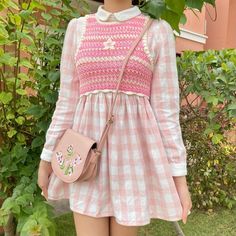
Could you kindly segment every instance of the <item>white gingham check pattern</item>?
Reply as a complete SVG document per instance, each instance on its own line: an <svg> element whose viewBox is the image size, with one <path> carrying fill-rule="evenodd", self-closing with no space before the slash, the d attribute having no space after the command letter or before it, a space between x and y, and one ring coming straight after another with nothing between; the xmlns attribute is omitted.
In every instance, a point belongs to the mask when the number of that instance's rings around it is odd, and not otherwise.
<svg viewBox="0 0 236 236"><path fill-rule="evenodd" d="M118 223L126 225L144 225L150 223L150 218L158 218L173 221L180 220L182 216L182 209L180 201L172 176L187 175L186 164L186 151L183 144L179 122L179 98L178 81L175 57L175 42L171 28L167 22L155 20L149 30L149 48L156 60L156 65L153 76L151 99L133 94L120 93L117 99L115 111L115 120L112 126L102 151L102 157L100 165L100 172L98 178L92 181L67 184L63 182L52 173L48 188L48 199L69 199L71 210L97 217L114 215ZM79 81L75 76L75 68L74 55L81 31L75 29L83 24L83 16L78 19L73 19L69 22L64 41L60 67L61 79L59 97L46 137L46 141L40 158L47 161L51 160L52 151L60 137L67 128L72 128L94 139L99 139L108 116L108 107L114 98L114 92L98 92L79 97Z"/></svg>

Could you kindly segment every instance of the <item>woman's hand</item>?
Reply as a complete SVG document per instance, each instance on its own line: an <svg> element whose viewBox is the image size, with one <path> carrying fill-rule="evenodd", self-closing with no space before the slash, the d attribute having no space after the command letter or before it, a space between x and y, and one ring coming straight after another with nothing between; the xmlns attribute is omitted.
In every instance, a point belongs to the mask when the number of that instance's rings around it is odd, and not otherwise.
<svg viewBox="0 0 236 236"><path fill-rule="evenodd" d="M173 176L174 181L178 192L183 209L182 220L185 225L187 221L187 217L189 212L192 207L192 203L190 195L187 184L185 176Z"/></svg>
<svg viewBox="0 0 236 236"><path fill-rule="evenodd" d="M39 165L38 174L38 180L37 184L38 184L42 191L43 196L48 200L48 189L49 179L52 172L53 171L51 166L51 162L46 161L42 160L41 160Z"/></svg>

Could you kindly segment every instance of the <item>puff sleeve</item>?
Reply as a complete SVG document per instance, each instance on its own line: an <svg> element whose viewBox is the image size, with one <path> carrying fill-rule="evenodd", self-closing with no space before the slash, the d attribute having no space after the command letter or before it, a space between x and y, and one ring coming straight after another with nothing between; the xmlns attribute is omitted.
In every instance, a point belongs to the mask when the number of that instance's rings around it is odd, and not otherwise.
<svg viewBox="0 0 236 236"><path fill-rule="evenodd" d="M176 56L175 39L172 28L166 20L154 20L152 27L153 34L152 41L151 50L155 50L154 65L153 76L151 88L150 104L154 112L160 131L161 135L173 176L182 176L187 175L186 159L187 153L183 141L179 119L180 103L178 76L176 61Z"/></svg>
<svg viewBox="0 0 236 236"><path fill-rule="evenodd" d="M73 120L77 103L79 96L79 82L78 77L75 76L75 63L74 56L76 49L76 40L77 18L73 18L68 23L64 38L60 62L60 82L58 98L51 122L47 131L46 134L44 146L41 154L40 159L51 162L52 153L55 145L66 129L72 127Z"/></svg>

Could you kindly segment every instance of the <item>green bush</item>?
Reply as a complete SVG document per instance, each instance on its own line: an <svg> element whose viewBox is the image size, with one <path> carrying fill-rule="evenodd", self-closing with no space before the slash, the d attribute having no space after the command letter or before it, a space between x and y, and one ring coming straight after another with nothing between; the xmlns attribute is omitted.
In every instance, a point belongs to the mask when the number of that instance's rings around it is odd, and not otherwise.
<svg viewBox="0 0 236 236"><path fill-rule="evenodd" d="M228 142L224 132L235 128L236 114L236 49L220 50L220 51L212 50L198 52L186 51L177 61L181 92L181 98L187 100L186 105L182 106L180 115L184 141L187 149L188 180L194 206L198 208L212 210L218 206L223 206L231 208L236 204L236 149L234 145ZM196 97L190 97L193 93ZM199 102L195 104L198 98Z"/></svg>
<svg viewBox="0 0 236 236"><path fill-rule="evenodd" d="M217 207L224 206L231 209L234 206L236 206L236 155L235 157L236 148L225 140L217 144L212 143L210 139L206 137L203 133L206 127L206 121L198 118L191 120L191 122L186 122L182 117L181 121L183 133L183 136L187 151L187 165L188 171L187 180L189 184L190 191L192 198L193 206L200 209L213 210Z"/></svg>
<svg viewBox="0 0 236 236"><path fill-rule="evenodd" d="M190 51L185 51L182 56L178 58L177 62L178 66L178 71L180 80L181 98L186 99L189 112L188 119L195 117L200 117L208 122L204 131L204 134L211 138L212 142L216 144L224 139L224 135L225 131L235 128L236 120L236 49L226 49L224 50L212 50L196 52ZM188 96L191 94L195 94L196 98L192 99ZM198 105L194 105L195 100L199 99Z"/></svg>
<svg viewBox="0 0 236 236"><path fill-rule="evenodd" d="M0 150L0 198L5 200L0 210L0 225L5 225L9 217L9 214L13 214L17 227L17 233L21 233L21 235L31 235L39 230L44 235L55 236L55 228L52 217L52 208L48 206L41 195L41 190L37 185L37 171L41 152L45 139L45 134L48 128L58 95L59 77L59 68L62 44L66 27L71 18L80 16L78 10L72 6L71 1L51 1L47 0L39 1L9 1L0 1L0 11L5 17L0 17L0 42L4 47L0 47L0 139L2 142ZM87 8L86 2L83 2L80 9Z"/></svg>

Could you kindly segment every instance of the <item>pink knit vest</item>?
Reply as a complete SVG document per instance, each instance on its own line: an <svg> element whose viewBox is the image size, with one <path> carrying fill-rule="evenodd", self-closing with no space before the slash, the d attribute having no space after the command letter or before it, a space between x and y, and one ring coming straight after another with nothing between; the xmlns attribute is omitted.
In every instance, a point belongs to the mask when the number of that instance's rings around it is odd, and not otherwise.
<svg viewBox="0 0 236 236"><path fill-rule="evenodd" d="M141 32L149 17L142 14L121 22L103 22L101 23L96 19L95 14L89 14L85 16L86 23L84 31L81 38L80 45L75 54L76 66L76 72L80 81L80 94L82 95L97 90L115 90L117 85L119 74L125 57L132 44ZM151 84L153 73L153 64L147 45L147 35L145 34L138 44L128 60L119 89L121 91L133 94L147 95L150 98Z"/></svg>

